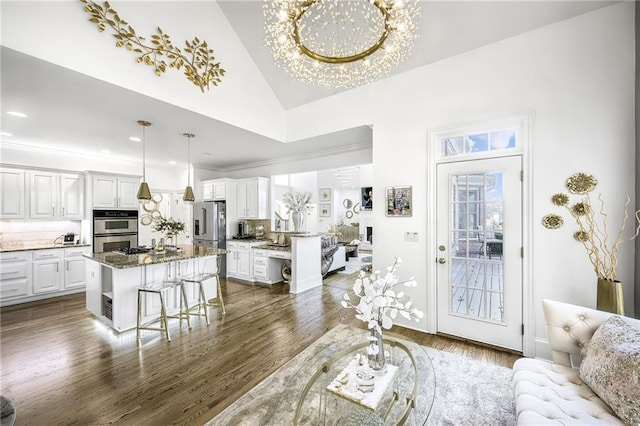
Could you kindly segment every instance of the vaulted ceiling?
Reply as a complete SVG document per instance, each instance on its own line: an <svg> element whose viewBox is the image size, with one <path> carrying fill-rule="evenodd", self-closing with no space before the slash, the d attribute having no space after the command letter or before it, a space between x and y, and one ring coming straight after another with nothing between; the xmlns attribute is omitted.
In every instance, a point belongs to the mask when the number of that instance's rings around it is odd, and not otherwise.
<svg viewBox="0 0 640 426"><path fill-rule="evenodd" d="M153 125L147 136L155 144L148 157L151 163L164 164L171 160L185 163L185 142L180 133L188 131L197 133L191 151L196 165L215 170L230 170L279 159L293 159L331 152L360 149L371 145L371 128L363 126L301 141L282 142L285 137L275 137L274 133L262 132L236 121L223 119L189 107L186 93L184 105L177 105L64 66L19 44L21 27L11 23L19 15L21 4L35 6L40 2L12 2L2 1L1 93L2 99L2 146L61 150L66 152L113 156L132 161L139 158L140 147L127 140L129 136L141 135L135 120L153 117ZM421 1L422 17L419 23L419 36L411 57L393 72L401 73L537 28L612 4L606 1ZM284 118L287 110L336 94L338 90L301 85L273 63L270 51L264 44L262 1L220 1L218 6L236 38L234 42L246 50L243 57L247 68L256 67L275 97ZM189 32L189 25L181 20L158 22L161 17L149 12L149 19L169 33ZM86 39L97 38L91 61L100 61L100 52L115 50L110 42L101 44L94 28L87 27ZM191 2L144 2L140 5L152 12L155 3L188 9ZM64 13L66 20L87 21L78 3L78 13ZM7 110L22 110L30 116L26 120L6 115ZM211 44L224 47L225 38L216 38ZM112 1L112 7L125 9L124 2ZM52 32L46 38L64 37L63 33ZM121 71L118 80L126 82L127 74ZM69 7L68 2L60 2L59 8ZM260 113L249 111L257 119ZM242 64L234 63L235 70Z"/></svg>

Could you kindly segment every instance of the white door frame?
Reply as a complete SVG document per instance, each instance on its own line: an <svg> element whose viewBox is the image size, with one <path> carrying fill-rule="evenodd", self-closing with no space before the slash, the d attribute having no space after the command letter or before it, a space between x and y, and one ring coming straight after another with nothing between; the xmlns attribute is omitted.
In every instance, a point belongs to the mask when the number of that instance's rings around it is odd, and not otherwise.
<svg viewBox="0 0 640 426"><path fill-rule="evenodd" d="M533 356L535 352L535 324L533 315L535 311L533 289L533 265L532 226L532 202L531 198L533 193L532 162L534 113L525 114L497 120L492 120L428 130L427 135L427 236L427 257L426 261L427 269L427 330L431 333L437 333L437 249L434 241L437 233L436 222L436 204L437 164L441 162L459 161L468 158L483 158L482 154L471 157L451 157L446 160L439 155L440 149L438 142L445 135L457 132L468 134L495 129L517 126L519 147L513 150L505 151L505 155L511 155L518 154L522 156L523 172L522 199L522 225L523 263L522 312L524 329L523 340L523 356ZM492 154L483 157L494 157L500 155Z"/></svg>

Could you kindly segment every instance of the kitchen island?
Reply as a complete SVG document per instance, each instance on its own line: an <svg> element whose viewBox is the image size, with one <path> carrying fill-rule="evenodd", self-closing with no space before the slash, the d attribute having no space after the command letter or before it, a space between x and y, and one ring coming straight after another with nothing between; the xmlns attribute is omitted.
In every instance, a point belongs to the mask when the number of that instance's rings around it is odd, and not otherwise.
<svg viewBox="0 0 640 426"><path fill-rule="evenodd" d="M177 251L152 252L140 254L128 255L112 252L85 254L86 270L86 308L105 324L120 332L136 327L137 303L137 287L163 281L168 278L184 276L199 272L215 272L217 267L217 258L226 254L225 250L205 246L179 245ZM148 298L142 306L143 322L159 317L160 305L156 298ZM165 302L169 314L179 311L179 289L173 289ZM189 305L197 303L197 285L187 284L186 291ZM205 295L207 300L217 298L217 288L213 281L211 285L205 285Z"/></svg>

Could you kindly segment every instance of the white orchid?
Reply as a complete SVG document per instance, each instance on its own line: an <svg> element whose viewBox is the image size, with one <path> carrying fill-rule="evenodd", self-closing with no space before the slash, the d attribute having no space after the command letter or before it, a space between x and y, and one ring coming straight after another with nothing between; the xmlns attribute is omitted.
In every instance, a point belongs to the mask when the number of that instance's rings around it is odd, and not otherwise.
<svg viewBox="0 0 640 426"><path fill-rule="evenodd" d="M383 277L378 270L367 277L365 272L361 271L352 288L354 295L359 298L357 304L353 304L348 292L344 294L341 305L346 308L356 310L356 318L366 323L369 330L375 330L379 335L383 329L390 329L398 314L407 319L415 319L417 323L423 316L423 312L413 306L407 295L402 291L393 290L398 286L416 287L417 283L412 276L408 281L399 282L399 278L395 273L402 260L397 256L393 265L387 268L387 272ZM370 345L370 354L376 355L377 345ZM369 338L374 341L375 337Z"/></svg>
<svg viewBox="0 0 640 426"><path fill-rule="evenodd" d="M283 195L283 200L287 208L287 213L294 212L300 212L305 213L313 207L310 205L311 197L311 192L305 192L303 193L297 192L294 194L288 192Z"/></svg>

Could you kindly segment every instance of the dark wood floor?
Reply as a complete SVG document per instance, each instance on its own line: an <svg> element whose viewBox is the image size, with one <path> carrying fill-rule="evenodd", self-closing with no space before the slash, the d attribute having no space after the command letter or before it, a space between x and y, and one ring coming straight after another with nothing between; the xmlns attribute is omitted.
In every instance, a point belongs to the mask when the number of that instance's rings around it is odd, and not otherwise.
<svg viewBox="0 0 640 426"><path fill-rule="evenodd" d="M84 293L1 309L0 314L1 394L12 400L17 409L17 425L85 425L118 423L130 425L202 424L214 416L338 323L364 327L353 318L353 312L339 306L344 290L352 285L353 279L347 275L335 274L325 279L325 286L297 295L289 294L287 284L265 287L228 280L221 282L228 313L223 318L214 307L212 324L208 327L202 318L193 319L193 329L188 331L173 320L171 343L161 339L157 332L145 331L140 345L136 340L135 330L119 334L104 326L85 309ZM519 356L465 342L396 327L392 330L421 344L509 367Z"/></svg>

